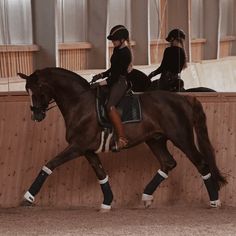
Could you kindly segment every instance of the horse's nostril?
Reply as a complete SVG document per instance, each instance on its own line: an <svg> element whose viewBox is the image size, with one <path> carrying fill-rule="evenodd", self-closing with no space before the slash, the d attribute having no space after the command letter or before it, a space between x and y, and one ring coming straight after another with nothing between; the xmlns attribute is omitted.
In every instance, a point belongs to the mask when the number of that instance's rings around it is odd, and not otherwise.
<svg viewBox="0 0 236 236"><path fill-rule="evenodd" d="M40 122L41 121L45 118L46 114L44 113L34 113L31 115L31 119L34 121Z"/></svg>

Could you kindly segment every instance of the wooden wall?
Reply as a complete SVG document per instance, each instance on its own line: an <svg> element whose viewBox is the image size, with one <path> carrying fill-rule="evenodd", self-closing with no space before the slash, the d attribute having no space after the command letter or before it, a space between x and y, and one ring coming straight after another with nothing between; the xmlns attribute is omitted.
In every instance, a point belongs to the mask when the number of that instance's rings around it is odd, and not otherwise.
<svg viewBox="0 0 236 236"><path fill-rule="evenodd" d="M78 42L76 43L62 43L58 45L59 53L59 63L60 67L61 67L74 71L87 69L88 67L88 52L92 47L92 45L90 43L86 42Z"/></svg>
<svg viewBox="0 0 236 236"><path fill-rule="evenodd" d="M191 40L191 61L194 62L199 62L203 60L204 56L204 44L206 43L206 39L194 39L196 40Z"/></svg>
<svg viewBox="0 0 236 236"><path fill-rule="evenodd" d="M236 38L235 36L229 36L222 38L220 41L220 48L219 57L222 58L230 56L232 53L231 54L233 43L235 42Z"/></svg>
<svg viewBox="0 0 236 236"><path fill-rule="evenodd" d="M57 65L75 71L87 69L104 69L109 66L109 61L112 51L112 47L109 47L106 38L110 29L107 28L108 12L108 0L101 0L96 2L93 0L88 1L88 13L87 42L79 42L59 44L59 63L56 63L56 57L55 16L55 1L51 1L46 12L41 1L37 0L32 4L33 14L33 33L34 43L40 46L44 50L40 50L38 46L34 45L0 45L0 78L15 77L17 72L22 72L28 74L32 73L33 69L33 61L36 68ZM156 40L150 41L149 22L153 20L150 16L147 2L139 0L133 0L131 6L131 31L132 39L136 42L133 48L134 60L134 65L144 65L157 64L161 62L166 45L165 38L169 31L174 28L182 28L186 34L186 38L185 47L189 62L198 62L204 60L217 59L235 55L236 41L235 30L235 26L232 27L230 35L224 36L220 34L220 23L222 11L221 0L213 0L203 1L203 24L204 39L198 38L192 38L191 34L192 20L194 20L191 14L191 0L160 0L158 15L160 22L158 32L160 34ZM46 28L44 22L50 22ZM47 14L49 12L54 14Z"/></svg>
<svg viewBox="0 0 236 236"><path fill-rule="evenodd" d="M151 64L157 64L161 63L164 53L165 48L169 46L167 41L166 41L162 39L158 40L152 40L150 43L150 56Z"/></svg>
<svg viewBox="0 0 236 236"><path fill-rule="evenodd" d="M150 42L150 50L151 64L159 64L162 60L165 48L170 45L164 40L154 40ZM206 39L202 38L197 39L191 40L191 62L200 62L204 60L204 50L206 46ZM235 37L231 36L233 37L227 37L221 40L220 43L220 56L218 57L222 58L229 57L231 54L232 45L235 40Z"/></svg>
<svg viewBox="0 0 236 236"><path fill-rule="evenodd" d="M36 45L0 45L0 78L15 77L18 72L29 74L33 73L33 60L34 54L41 49ZM83 70L88 69L90 64L88 55L93 46L87 42L78 42L76 43L64 43L58 45L59 55L59 66L73 71ZM150 64L159 64L162 60L164 51L168 44L165 40L159 39L161 40L152 40L150 43ZM197 39L191 41L191 52L192 62L201 62L204 56L204 51L206 39ZM233 37L228 37L221 40L220 54L220 58L230 56L232 46L232 42L236 39ZM113 51L113 47L111 43L109 43L109 59L111 56ZM136 46L136 42L131 40L131 46L134 52Z"/></svg>
<svg viewBox="0 0 236 236"><path fill-rule="evenodd" d="M40 48L36 45L0 45L0 78L15 77L18 72L24 73L30 75L33 71L33 58L35 53L40 51ZM59 66L74 71L88 69L88 53L92 46L89 42L78 42L76 43L64 43L58 45L59 55Z"/></svg>
<svg viewBox="0 0 236 236"><path fill-rule="evenodd" d="M0 78L17 76L15 75L19 72L21 72L27 74L31 74L33 71L33 53L37 52L40 48L36 45L0 45Z"/></svg>
<svg viewBox="0 0 236 236"><path fill-rule="evenodd" d="M24 193L30 185L43 165L66 146L65 137L64 122L56 107L47 113L47 117L42 123L31 122L28 96L19 94L14 96L7 93L0 95L0 169L0 207L8 207L17 206L20 202ZM223 203L227 205L236 206L236 192L235 188L236 170L236 119L236 93L223 93L221 94L198 95L203 104L207 114L209 133L216 152L217 162L221 170L227 174L229 183L220 193ZM154 157L145 145L140 145L132 149L116 154L102 154L101 159L110 177L110 183L114 193L114 207L136 207L141 205L141 194L145 186L158 169L158 163ZM36 199L36 204L48 206L80 206L99 207L102 200L102 195L94 173L84 158L80 157L56 169L46 182ZM155 194L154 207L164 204L180 203L184 201L189 204L196 203L208 204L208 197L202 181L195 169L180 151L169 145L178 163L177 167L169 175L169 179L163 183Z"/></svg>

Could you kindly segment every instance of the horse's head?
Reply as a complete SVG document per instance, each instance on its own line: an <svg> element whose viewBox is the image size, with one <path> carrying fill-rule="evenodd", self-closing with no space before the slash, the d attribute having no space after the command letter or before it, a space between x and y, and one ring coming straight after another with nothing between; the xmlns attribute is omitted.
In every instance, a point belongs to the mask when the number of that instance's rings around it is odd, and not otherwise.
<svg viewBox="0 0 236 236"><path fill-rule="evenodd" d="M32 120L40 122L41 121L45 118L46 114L46 112L48 109L49 104L52 99L50 89L45 82L41 77L39 71L35 72L29 76L25 75L26 74L18 73L18 74L21 78L26 80L26 84L25 86L26 90L30 96L31 105L30 108L32 112Z"/></svg>

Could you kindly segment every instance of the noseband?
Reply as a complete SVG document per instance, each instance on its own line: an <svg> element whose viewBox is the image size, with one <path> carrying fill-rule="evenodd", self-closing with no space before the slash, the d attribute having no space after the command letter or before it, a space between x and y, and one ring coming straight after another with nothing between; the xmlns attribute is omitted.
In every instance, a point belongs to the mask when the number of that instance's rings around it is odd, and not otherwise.
<svg viewBox="0 0 236 236"><path fill-rule="evenodd" d="M30 110L33 112L38 113L45 113L49 110L57 106L57 104L54 105L48 108L46 107L41 106L39 107L34 106L30 106ZM55 103L55 101L53 100L51 100L48 105L53 104L51 103Z"/></svg>

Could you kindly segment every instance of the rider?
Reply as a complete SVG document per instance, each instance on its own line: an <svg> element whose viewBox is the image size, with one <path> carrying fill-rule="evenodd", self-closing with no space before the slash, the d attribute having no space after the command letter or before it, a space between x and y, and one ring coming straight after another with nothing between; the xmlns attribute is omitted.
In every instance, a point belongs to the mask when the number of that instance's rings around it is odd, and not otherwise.
<svg viewBox="0 0 236 236"><path fill-rule="evenodd" d="M163 58L160 67L155 70L148 75L149 79L161 73L161 75L160 79L153 82L153 83L157 83L158 89L173 91L179 91L183 90L183 81L180 79L179 74L182 70L183 69L187 67L186 56L186 54L184 48L185 33L180 29L177 28L170 31L166 39L169 43L170 41L170 46L165 49Z"/></svg>
<svg viewBox="0 0 236 236"><path fill-rule="evenodd" d="M129 33L125 26L121 25L116 25L111 29L110 33L107 38L107 39L112 41L114 48L113 53L110 60L111 64L110 68L106 71L102 73L98 74L94 76L92 81L94 82L99 79L108 77L100 82L99 81L99 86L108 85L109 89L109 95L108 100L106 106L108 116L115 129L117 137L116 149L119 150L127 146L128 142L122 122L121 117L116 107L122 98L126 93L128 86L127 78L132 66L132 55L130 47L129 38Z"/></svg>

